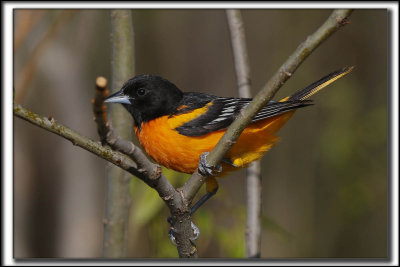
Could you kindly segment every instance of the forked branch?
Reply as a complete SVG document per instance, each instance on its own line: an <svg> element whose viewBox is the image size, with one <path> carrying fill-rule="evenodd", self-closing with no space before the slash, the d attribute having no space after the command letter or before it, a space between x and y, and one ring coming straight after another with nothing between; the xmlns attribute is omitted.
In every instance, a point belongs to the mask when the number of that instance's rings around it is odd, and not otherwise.
<svg viewBox="0 0 400 267"><path fill-rule="evenodd" d="M175 189L161 172L158 166L149 161L140 149L118 137L107 124L107 118L103 116L104 110L102 106L102 100L97 98L104 98L107 91L104 87L102 92L97 91L97 96L93 103L95 112L96 122L99 126L99 130L102 142L107 143L114 147L117 151L92 140L55 121L52 117L42 117L14 103L14 115L55 134L69 140L74 144L116 165L134 175L156 190L169 208L173 218L173 224L178 251L180 257L197 257L196 247L190 239L192 235L191 222L189 206L194 197L206 179L196 171L182 188ZM208 163L212 166L217 166L225 154L235 142L241 133L255 115L274 95L286 80L290 78L299 65L308 57L314 49L337 30L348 23L347 17L351 14L351 10L335 10L320 28L306 39L272 77L250 104L233 123L207 158Z"/></svg>

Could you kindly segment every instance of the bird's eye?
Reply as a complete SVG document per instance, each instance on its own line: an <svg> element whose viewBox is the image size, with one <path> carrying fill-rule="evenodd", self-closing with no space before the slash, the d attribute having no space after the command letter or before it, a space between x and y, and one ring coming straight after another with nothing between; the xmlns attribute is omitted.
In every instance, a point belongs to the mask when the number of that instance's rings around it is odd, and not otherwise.
<svg viewBox="0 0 400 267"><path fill-rule="evenodd" d="M144 96L146 94L146 90L144 88L140 88L137 90L137 94L140 96Z"/></svg>

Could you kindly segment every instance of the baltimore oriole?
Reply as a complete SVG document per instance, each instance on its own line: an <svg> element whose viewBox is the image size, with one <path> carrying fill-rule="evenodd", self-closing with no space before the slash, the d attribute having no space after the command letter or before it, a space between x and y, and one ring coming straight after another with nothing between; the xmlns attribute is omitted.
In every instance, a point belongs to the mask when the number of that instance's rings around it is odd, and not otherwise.
<svg viewBox="0 0 400 267"><path fill-rule="evenodd" d="M133 117L135 124L134 129L140 143L150 157L160 164L168 168L185 173L192 173L198 168L200 156L205 152L211 151L242 109L246 107L252 99L244 98L220 97L203 93L189 92L182 92L174 84L163 78L152 75L139 75L130 79L123 85L121 90L109 96L105 102L121 103ZM326 86L350 72L354 67L345 67L326 76L310 85L279 101L271 101L259 111L242 133L237 141L226 155L222 163L222 172L215 176L220 177L230 171L244 167L253 161L260 159L278 140L277 131L290 119L297 109L312 105L312 101L306 99ZM214 177L209 177L206 182L207 199L216 192L218 185ZM196 206L192 211L202 204Z"/></svg>

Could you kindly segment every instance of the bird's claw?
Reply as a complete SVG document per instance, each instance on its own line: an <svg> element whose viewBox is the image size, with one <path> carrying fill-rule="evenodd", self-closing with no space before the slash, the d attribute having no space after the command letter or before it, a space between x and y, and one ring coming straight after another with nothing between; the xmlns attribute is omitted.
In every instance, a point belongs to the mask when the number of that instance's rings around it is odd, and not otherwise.
<svg viewBox="0 0 400 267"><path fill-rule="evenodd" d="M200 157L198 169L199 173L203 176L213 176L221 172L222 172L222 168L221 164L217 164L219 165L215 168L209 164L207 162L206 158L209 154L211 152L205 152L200 155Z"/></svg>
<svg viewBox="0 0 400 267"><path fill-rule="evenodd" d="M173 228L171 228L168 233L168 235L172 244L176 246L177 246L176 241L176 239L174 235L174 231L171 229Z"/></svg>
<svg viewBox="0 0 400 267"><path fill-rule="evenodd" d="M200 235L200 231L198 227L192 222L191 221L191 226L193 233L193 237L189 238L192 241L194 241L198 239ZM172 244L176 246L177 246L176 239L174 235L174 231L172 225L168 233L168 235ZM168 217L167 221L171 224L172 220L171 217Z"/></svg>
<svg viewBox="0 0 400 267"><path fill-rule="evenodd" d="M192 241L194 241L198 239L200 235L200 230L192 221L191 223L191 227L193 231L193 235L195 235L191 238L189 239Z"/></svg>

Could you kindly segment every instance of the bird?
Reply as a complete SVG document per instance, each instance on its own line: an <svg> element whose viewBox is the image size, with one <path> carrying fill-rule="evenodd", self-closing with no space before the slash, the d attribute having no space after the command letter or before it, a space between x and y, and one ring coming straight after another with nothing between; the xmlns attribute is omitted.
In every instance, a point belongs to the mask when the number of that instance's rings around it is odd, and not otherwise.
<svg viewBox="0 0 400 267"><path fill-rule="evenodd" d="M166 79L156 75L146 74L138 75L126 81L120 90L107 97L104 103L121 103L131 115L134 121L134 130L139 142L146 152L155 162L175 171L192 174L198 169L201 174L209 176L206 181L206 194L190 208L192 214L206 201L217 192L218 186L217 178L223 177L230 172L246 167L252 162L258 160L279 141L277 133L293 115L298 109L312 105L314 101L307 99L328 85L352 71L354 66L342 68L327 75L315 82L278 101L270 101L256 114L235 143L224 157L218 171L208 170L204 160L208 152L212 150L229 126L238 116L243 109L251 102L252 98L224 97L198 92L183 92L174 84Z"/></svg>

